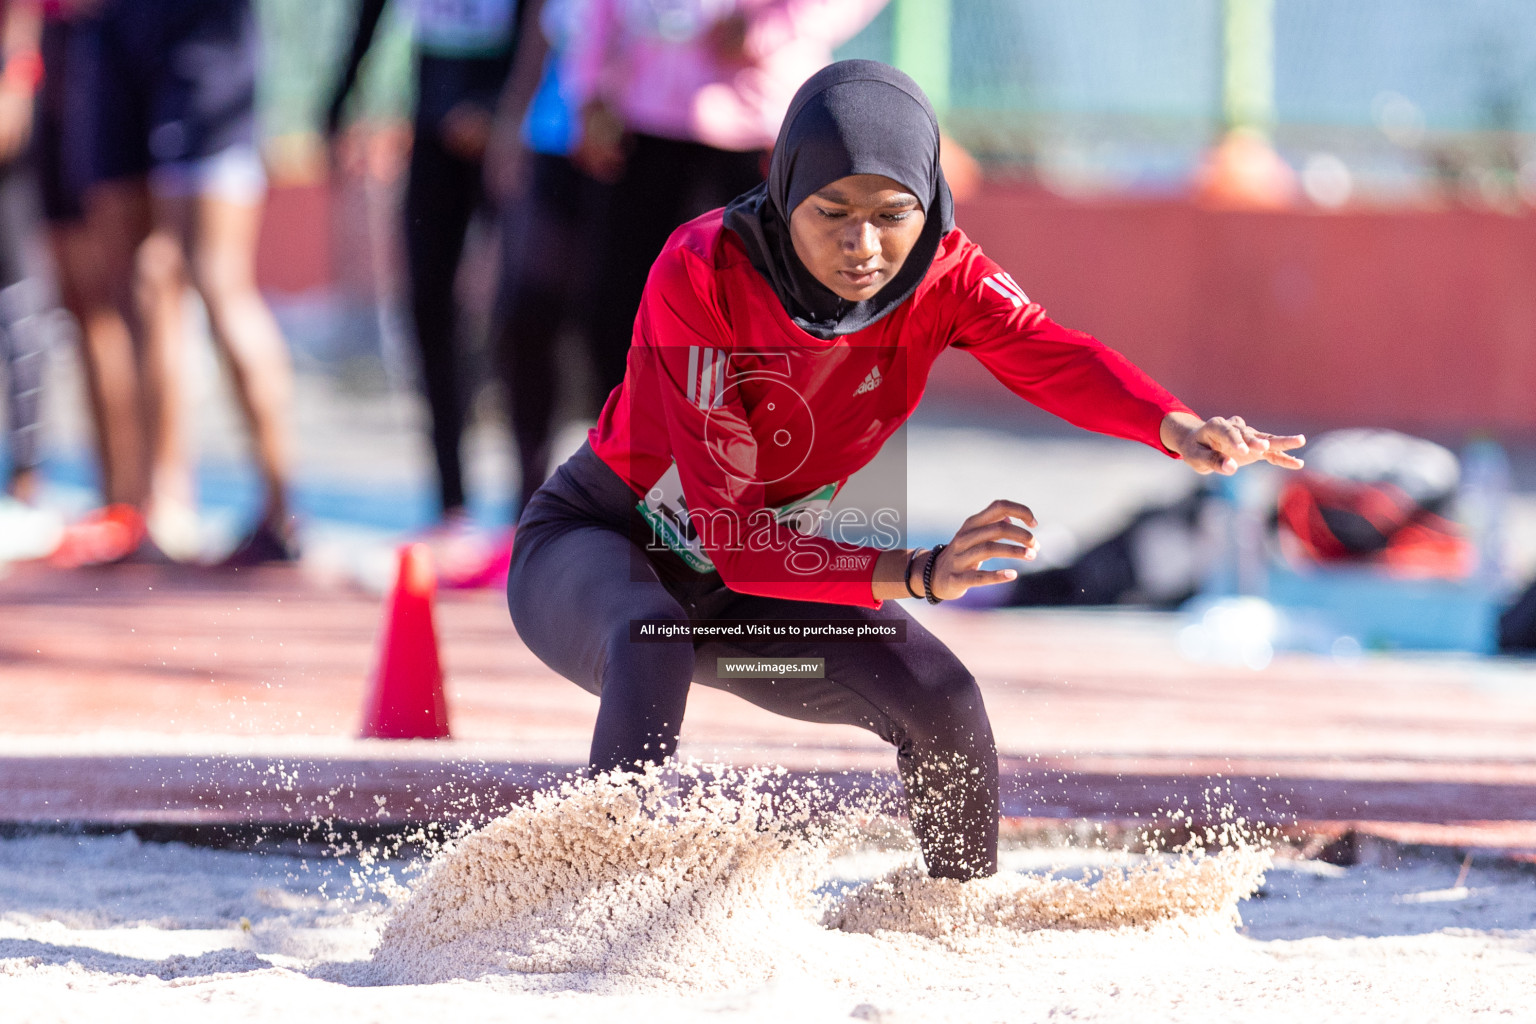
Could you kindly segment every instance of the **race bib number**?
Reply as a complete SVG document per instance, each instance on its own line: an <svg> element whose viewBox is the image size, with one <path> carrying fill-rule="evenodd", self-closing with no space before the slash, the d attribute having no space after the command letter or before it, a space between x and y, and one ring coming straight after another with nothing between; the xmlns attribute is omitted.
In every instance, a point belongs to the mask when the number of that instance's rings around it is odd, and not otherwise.
<svg viewBox="0 0 1536 1024"><path fill-rule="evenodd" d="M414 0L413 14L417 39L423 50L439 55L486 55L498 53L508 46L511 39L516 0Z"/></svg>
<svg viewBox="0 0 1536 1024"><path fill-rule="evenodd" d="M675 461L635 506L651 527L656 540L679 556L689 567L700 573L713 572L716 567L706 552L696 523L690 515ZM838 483L823 486L803 497L771 510L776 522L806 536L816 536L827 518L825 514L838 489ZM744 524L740 532L744 538L751 533L751 524Z"/></svg>

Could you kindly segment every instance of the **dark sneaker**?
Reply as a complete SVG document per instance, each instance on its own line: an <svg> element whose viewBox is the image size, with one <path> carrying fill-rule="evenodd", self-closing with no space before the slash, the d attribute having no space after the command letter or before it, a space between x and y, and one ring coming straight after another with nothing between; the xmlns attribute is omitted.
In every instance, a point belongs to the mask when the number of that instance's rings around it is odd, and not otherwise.
<svg viewBox="0 0 1536 1024"><path fill-rule="evenodd" d="M218 566L225 568L239 568L270 564L297 562L300 558L300 549L296 538L290 530L283 531L269 523L263 521Z"/></svg>

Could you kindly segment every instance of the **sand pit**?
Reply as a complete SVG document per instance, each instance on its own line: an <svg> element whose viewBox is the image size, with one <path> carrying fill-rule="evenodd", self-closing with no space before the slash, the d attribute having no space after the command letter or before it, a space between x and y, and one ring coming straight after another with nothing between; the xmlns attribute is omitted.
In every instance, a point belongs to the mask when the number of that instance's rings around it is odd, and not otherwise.
<svg viewBox="0 0 1536 1024"><path fill-rule="evenodd" d="M1536 874L1475 859L1458 886L1461 863L1428 853L1393 863L1337 868L1239 846L1209 854L1148 856L1072 846L1007 848L999 877L965 885L923 876L887 821L866 811L828 817L815 794L786 794L763 775L699 786L587 784L518 809L424 861L368 853L327 856L191 848L114 836L33 835L0 840L0 993L6 1021L264 1019L295 1013L337 1021L461 1017L563 1021L612 1019L970 1021L1047 1019L1146 1020L1447 1019L1526 1013L1536 1002Z"/></svg>

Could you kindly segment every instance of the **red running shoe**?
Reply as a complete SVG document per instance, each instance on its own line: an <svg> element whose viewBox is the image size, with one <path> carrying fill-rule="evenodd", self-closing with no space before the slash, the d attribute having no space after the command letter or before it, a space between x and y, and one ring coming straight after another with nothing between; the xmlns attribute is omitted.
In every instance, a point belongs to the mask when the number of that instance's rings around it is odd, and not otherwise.
<svg viewBox="0 0 1536 1024"><path fill-rule="evenodd" d="M135 553L147 536L145 520L135 507L124 504L113 504L89 513L82 519L65 527L60 543L47 560L54 567L69 569L122 562Z"/></svg>
<svg viewBox="0 0 1536 1024"><path fill-rule="evenodd" d="M444 521L422 534L418 539L430 549L440 587L453 590L504 587L509 568L512 543L512 530L508 529L504 534L483 530L463 511L457 511L445 517Z"/></svg>
<svg viewBox="0 0 1536 1024"><path fill-rule="evenodd" d="M478 550L462 555L458 560L445 563L438 568L439 584L445 588L459 590L474 589L505 589L509 573L514 533L514 528L510 528L500 539L485 537Z"/></svg>

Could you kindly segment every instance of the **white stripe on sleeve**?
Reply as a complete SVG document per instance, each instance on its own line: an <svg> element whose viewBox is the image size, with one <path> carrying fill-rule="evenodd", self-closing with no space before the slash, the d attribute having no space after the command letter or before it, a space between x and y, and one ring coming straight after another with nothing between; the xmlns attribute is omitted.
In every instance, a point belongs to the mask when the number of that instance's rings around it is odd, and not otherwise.
<svg viewBox="0 0 1536 1024"><path fill-rule="evenodd" d="M1004 272L997 275L1001 282L1016 294L1026 305L1030 304L1030 300L1028 296L1012 277L1010 273Z"/></svg>
<svg viewBox="0 0 1536 1024"><path fill-rule="evenodd" d="M1021 308L1024 304L1017 295L992 277L983 278L983 283L994 291L1008 300L1014 309Z"/></svg>
<svg viewBox="0 0 1536 1024"><path fill-rule="evenodd" d="M699 392L697 397L696 404L701 410L709 407L711 400L711 386L713 382L713 361L716 354L714 350L706 347L703 351L701 371L699 375Z"/></svg>

